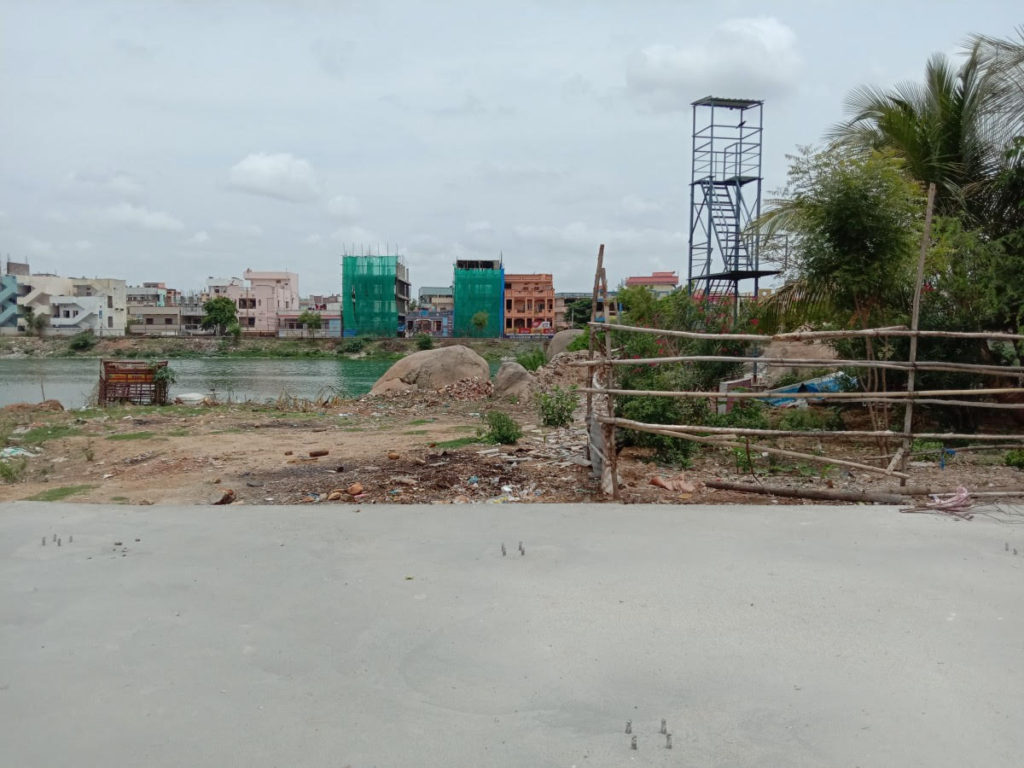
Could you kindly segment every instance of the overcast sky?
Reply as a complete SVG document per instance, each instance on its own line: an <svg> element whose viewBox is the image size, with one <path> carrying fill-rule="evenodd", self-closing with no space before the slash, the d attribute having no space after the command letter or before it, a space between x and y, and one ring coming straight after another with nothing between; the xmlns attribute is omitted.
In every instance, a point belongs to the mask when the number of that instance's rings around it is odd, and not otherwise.
<svg viewBox="0 0 1024 768"><path fill-rule="evenodd" d="M246 268L296 271L303 295L340 290L340 254L350 248L404 253L415 285L449 285L455 258L504 256L506 271L554 273L556 290L590 290L598 243L606 242L610 282L656 269L686 273L691 101L709 95L765 99L765 191L784 183L787 154L798 145L820 142L823 131L842 117L842 98L855 85L920 78L930 53L955 52L970 31L1006 36L1022 21L1019 3L1005 1L781 2L598 0L395 2L309 0L66 2L0 0L0 254L43 272L166 282L181 289L199 288L208 276L240 275Z"/></svg>

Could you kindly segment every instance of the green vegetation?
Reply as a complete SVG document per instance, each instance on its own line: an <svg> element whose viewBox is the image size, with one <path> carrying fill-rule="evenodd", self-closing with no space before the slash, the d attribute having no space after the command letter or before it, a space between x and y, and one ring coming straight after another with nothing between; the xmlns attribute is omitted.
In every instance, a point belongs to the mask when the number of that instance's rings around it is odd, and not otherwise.
<svg viewBox="0 0 1024 768"><path fill-rule="evenodd" d="M566 348L567 352L584 351L589 349L590 328L586 326L583 333L575 337Z"/></svg>
<svg viewBox="0 0 1024 768"><path fill-rule="evenodd" d="M26 498L25 500L32 501L54 502L88 491L96 486L91 485L75 485L71 486L64 486L48 489Z"/></svg>
<svg viewBox="0 0 1024 768"><path fill-rule="evenodd" d="M91 330L86 330L71 337L68 345L69 349L75 352L83 352L91 350L97 343L97 339Z"/></svg>
<svg viewBox="0 0 1024 768"><path fill-rule="evenodd" d="M23 457L16 457L8 459L0 459L0 477L6 484L13 484L21 481L27 467L27 458Z"/></svg>
<svg viewBox="0 0 1024 768"><path fill-rule="evenodd" d="M843 423L837 408L799 407L783 409L777 425L778 429L796 431L836 431L843 429Z"/></svg>
<svg viewBox="0 0 1024 768"><path fill-rule="evenodd" d="M312 333L319 331L322 327L322 316L317 312L306 309L297 317L297 322L303 325L304 329Z"/></svg>
<svg viewBox="0 0 1024 768"><path fill-rule="evenodd" d="M478 334L482 334L489 322L489 313L485 311L477 311L471 318L471 323L473 327Z"/></svg>
<svg viewBox="0 0 1024 768"><path fill-rule="evenodd" d="M235 304L231 299L222 296L208 300L203 305L204 316L201 324L204 329L215 329L217 336L222 336L231 325L238 325L236 308Z"/></svg>
<svg viewBox="0 0 1024 768"><path fill-rule="evenodd" d="M369 342L365 337L355 337L342 340L337 346L337 352L343 354L358 354L364 351Z"/></svg>
<svg viewBox="0 0 1024 768"><path fill-rule="evenodd" d="M536 399L541 422L544 426L557 427L569 426L572 422L573 415L578 405L578 398L574 387L566 389L556 386L549 392L542 392L537 394Z"/></svg>
<svg viewBox="0 0 1024 768"><path fill-rule="evenodd" d="M20 436L20 443L23 445L40 445L51 440L61 439L76 436L81 434L81 430L75 427L63 425L53 425L33 428Z"/></svg>
<svg viewBox="0 0 1024 768"><path fill-rule="evenodd" d="M444 449L454 449L463 447L469 445L479 443L484 441L482 437L478 435L479 436L469 436L446 441L441 441L434 444L434 447Z"/></svg>
<svg viewBox="0 0 1024 768"><path fill-rule="evenodd" d="M1007 452L1004 457L1004 462L1006 466L1013 467L1019 469L1024 470L1024 450L1020 449L1016 449Z"/></svg>
<svg viewBox="0 0 1024 768"><path fill-rule="evenodd" d="M516 362L525 368L530 371L535 371L544 365L546 361L546 357L544 351L538 347L533 347L522 352L516 355Z"/></svg>
<svg viewBox="0 0 1024 768"><path fill-rule="evenodd" d="M415 344L418 350L423 351L433 349L435 345L433 337L425 333L420 333L415 335Z"/></svg>
<svg viewBox="0 0 1024 768"><path fill-rule="evenodd" d="M104 439L115 441L125 441L150 439L155 437L155 433L147 431L139 431L141 432L121 433L109 435Z"/></svg>
<svg viewBox="0 0 1024 768"><path fill-rule="evenodd" d="M503 444L513 444L523 435L519 424L509 415L500 411L490 411L484 416L488 429L484 436L487 441Z"/></svg>

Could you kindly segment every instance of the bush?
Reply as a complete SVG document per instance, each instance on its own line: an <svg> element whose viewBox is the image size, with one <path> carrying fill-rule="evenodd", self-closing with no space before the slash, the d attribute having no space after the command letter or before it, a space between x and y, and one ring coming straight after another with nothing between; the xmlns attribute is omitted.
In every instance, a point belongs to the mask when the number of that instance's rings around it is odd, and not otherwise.
<svg viewBox="0 0 1024 768"><path fill-rule="evenodd" d="M686 416L686 409L674 398L652 397L631 397L622 399L620 412L623 417L635 421L651 424L675 424L692 423ZM657 462L673 466L688 467L691 462L691 457L697 450L697 443L683 439L626 429L622 434L623 442L628 445L653 449L653 459Z"/></svg>
<svg viewBox="0 0 1024 768"><path fill-rule="evenodd" d="M832 431L842 429L842 421L837 409L832 408L822 409L812 407L802 408L795 407L784 410L778 422L778 428L783 430L800 431L814 431L825 430Z"/></svg>
<svg viewBox="0 0 1024 768"><path fill-rule="evenodd" d="M0 459L0 478L6 483L13 484L21 481L27 467L27 460L23 456L9 459Z"/></svg>
<svg viewBox="0 0 1024 768"><path fill-rule="evenodd" d="M361 337L355 337L344 340L338 344L337 351L344 354L358 354L364 351L368 343L366 339Z"/></svg>
<svg viewBox="0 0 1024 768"><path fill-rule="evenodd" d="M578 403L575 387L566 390L556 386L549 393L541 392L536 396L541 423L545 426L556 427L564 427L571 424L573 415Z"/></svg>
<svg viewBox="0 0 1024 768"><path fill-rule="evenodd" d="M420 333L415 335L415 344L418 349L422 351L430 350L434 348L434 341L433 337L425 333Z"/></svg>
<svg viewBox="0 0 1024 768"><path fill-rule="evenodd" d="M79 352L89 351L97 344L97 340L92 331L84 331L71 337L69 341L69 347L72 351Z"/></svg>
<svg viewBox="0 0 1024 768"><path fill-rule="evenodd" d="M588 327L583 329L583 333L575 337L566 348L566 352L585 351L589 349L590 328Z"/></svg>
<svg viewBox="0 0 1024 768"><path fill-rule="evenodd" d="M542 349L535 347L516 355L516 362L525 368L530 371L535 371L546 363L546 358Z"/></svg>
<svg viewBox="0 0 1024 768"><path fill-rule="evenodd" d="M1006 466L1013 467L1019 469L1024 470L1024 449L1016 449L1008 452L1004 457L1004 462Z"/></svg>
<svg viewBox="0 0 1024 768"><path fill-rule="evenodd" d="M519 424L507 414L499 411L491 411L486 414L485 419L489 428L485 436L487 440L502 444L513 444L523 435Z"/></svg>

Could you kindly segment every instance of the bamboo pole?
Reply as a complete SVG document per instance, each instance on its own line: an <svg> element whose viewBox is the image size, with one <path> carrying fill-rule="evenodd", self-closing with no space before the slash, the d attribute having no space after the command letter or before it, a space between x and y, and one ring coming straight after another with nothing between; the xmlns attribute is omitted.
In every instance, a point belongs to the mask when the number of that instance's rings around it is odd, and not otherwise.
<svg viewBox="0 0 1024 768"><path fill-rule="evenodd" d="M594 393L610 392L617 395L721 399L755 399L760 400L783 399L826 399L856 401L876 400L883 401L906 399L911 394L901 391L864 393L854 392L795 392L791 393L753 392L742 392L736 391L725 394L718 392L692 391L635 390L627 389L581 388L584 393L590 389ZM970 396L984 396L1000 394L1024 394L1024 388L985 388L981 389L947 390L936 390L918 391L917 395L930 397L947 395ZM979 408L987 404L978 403Z"/></svg>
<svg viewBox="0 0 1024 768"><path fill-rule="evenodd" d="M904 326L897 326L873 329L825 331L800 331L769 335L765 334L734 334L670 330L617 324L614 329L631 332L694 339L714 340L725 339L736 341L763 343L774 341L809 341L839 338L874 337L898 337L984 339L1011 341L1024 340L1024 334L1012 334L1000 332L971 332L920 330L913 331Z"/></svg>
<svg viewBox="0 0 1024 768"><path fill-rule="evenodd" d="M626 366L633 365L651 365L692 362L728 362L761 364L785 367L842 367L873 368L914 372L918 370L987 373L1006 375L1024 375L1024 366L1008 366L928 361L913 362L834 359L763 357L719 355L685 355L681 356L648 358L624 358L613 361L614 365ZM575 361L569 364L576 367L592 366L592 361ZM911 344L915 343L916 339L911 339Z"/></svg>
<svg viewBox="0 0 1024 768"><path fill-rule="evenodd" d="M905 473L845 460L787 450L757 444L749 446L749 450L801 459L813 462L850 467L863 471L897 477L906 477ZM615 425L638 431L678 438L700 443L724 447L747 449L747 445L743 443L699 436L688 433L677 432L664 428L667 425L653 425L621 418L615 418L610 420ZM600 421L606 421L600 417Z"/></svg>
<svg viewBox="0 0 1024 768"><path fill-rule="evenodd" d="M590 420L593 416L593 393L595 368L589 367L587 377L588 387L585 413L588 426L588 459L592 459L589 454L592 449L589 427ZM598 254L593 289L590 325L596 321L597 302L599 289L599 278L600 272L603 267L604 244L600 244ZM588 361L594 359L594 333L590 330L588 340Z"/></svg>
<svg viewBox="0 0 1024 768"><path fill-rule="evenodd" d="M609 463L612 488L612 498L616 501L620 500L617 465L618 454L615 448L615 426L613 421L605 422L605 451L609 458ZM606 370L606 381L609 386L613 381L612 354L612 343L611 334L605 332L605 353L608 364ZM609 392L605 395L607 416L611 420L615 419L614 410L613 394ZM607 318L607 309L605 317Z"/></svg>
<svg viewBox="0 0 1024 768"><path fill-rule="evenodd" d="M905 504L905 499L902 495L895 493L860 491L850 491L819 489L788 488L738 483L716 480L709 480L704 483L709 488L777 496L818 500L861 502L892 504Z"/></svg>
<svg viewBox="0 0 1024 768"><path fill-rule="evenodd" d="M931 232L932 219L936 189L935 182L930 182L928 189L924 228L921 241L912 307L911 330L917 332L919 325L920 307L925 263ZM918 337L913 335L910 339L908 362L912 366L908 374L907 391L910 396L904 409L904 434L900 456L894 457L893 462L898 462L901 469L906 469L913 438L912 429L914 400L913 395L915 386L916 370L915 366L917 353Z"/></svg>

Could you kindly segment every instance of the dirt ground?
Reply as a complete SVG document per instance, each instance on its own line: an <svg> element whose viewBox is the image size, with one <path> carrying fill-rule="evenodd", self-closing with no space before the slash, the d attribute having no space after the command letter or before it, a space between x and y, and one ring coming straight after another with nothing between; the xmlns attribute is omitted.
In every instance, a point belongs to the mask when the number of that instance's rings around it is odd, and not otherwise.
<svg viewBox="0 0 1024 768"><path fill-rule="evenodd" d="M0 501L32 499L135 504L277 504L316 503L362 505L377 503L554 502L605 503L586 458L581 409L572 427L560 429L539 427L533 405L432 394L342 401L296 410L254 405L127 407L66 412L14 406L3 411L8 443L33 455L9 458L5 482L0 483ZM755 456L756 475L738 468L732 450L712 449L699 452L692 468L681 472L649 464L643 451L627 448L618 455L622 501L657 503L766 503L778 498L706 487L714 479L791 488L885 491L898 486L894 478L807 462L785 462L769 466L767 458ZM939 454L918 457L911 467L911 485L949 493L962 485L972 492L1024 491L1024 474L1002 464L1003 451L947 453L943 467ZM515 445L503 446L474 441L483 425L481 414L498 406L523 425L524 435ZM813 453L823 448L814 437L788 440L786 447ZM681 478L694 487L675 491L650 484L658 476L668 480ZM852 457L865 458L873 449L865 444Z"/></svg>

